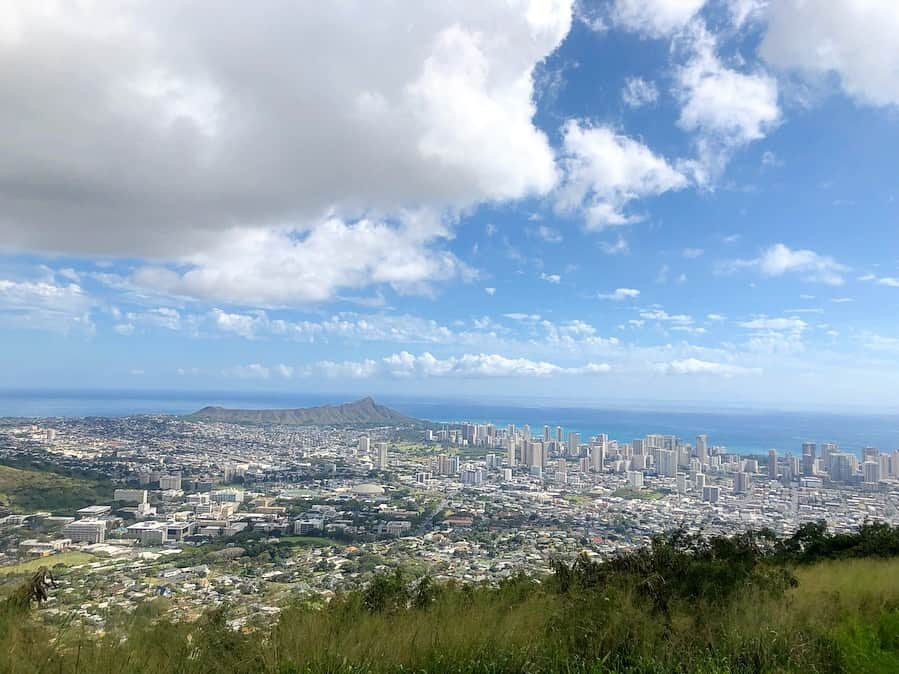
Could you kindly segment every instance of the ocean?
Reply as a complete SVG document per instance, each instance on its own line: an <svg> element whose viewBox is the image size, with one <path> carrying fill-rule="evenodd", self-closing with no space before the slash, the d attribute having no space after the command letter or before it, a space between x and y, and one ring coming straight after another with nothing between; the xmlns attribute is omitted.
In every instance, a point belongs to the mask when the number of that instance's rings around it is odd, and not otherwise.
<svg viewBox="0 0 899 674"><path fill-rule="evenodd" d="M801 442L835 442L845 450L859 452L862 447L873 446L889 452L899 447L899 415L816 412L783 412L746 409L702 410L694 408L672 411L670 404L655 410L642 403L639 409L616 409L608 407L554 406L546 403L492 402L478 400L413 398L387 395L377 397L377 401L410 416L438 422L468 421L503 426L529 424L533 434L542 434L544 425L549 424L554 438L556 426L562 426L566 438L569 431L579 432L583 440L603 432L613 439L627 441L653 433L676 435L691 443L697 434L708 434L710 445L725 445L730 452L745 454L764 453L769 449L799 454ZM345 394L311 394L157 391L0 391L0 417L41 417L125 416L139 414L187 414L207 405L243 408L287 408L346 402L360 396Z"/></svg>

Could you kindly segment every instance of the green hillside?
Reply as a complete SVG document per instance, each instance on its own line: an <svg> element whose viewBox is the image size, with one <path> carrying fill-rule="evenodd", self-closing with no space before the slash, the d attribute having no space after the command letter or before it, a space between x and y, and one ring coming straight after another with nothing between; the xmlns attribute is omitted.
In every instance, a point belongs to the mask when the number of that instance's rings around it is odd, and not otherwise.
<svg viewBox="0 0 899 674"><path fill-rule="evenodd" d="M401 571L378 577L366 588L323 604L301 604L286 609L272 628L236 631L227 626L227 610L215 608L194 624L176 624L153 618L152 601L123 627L112 627L97 639L72 624L56 632L32 619L35 611L9 600L0 619L0 672L185 673L251 672L281 674L308 672L654 672L803 672L899 672L899 556L899 529L871 524L855 535L833 536L813 524L784 542L763 534L706 540L677 534L657 539L652 546L600 564L583 557L570 564L558 563L551 575L538 581L521 575L494 586L463 586L404 576Z"/></svg>
<svg viewBox="0 0 899 674"><path fill-rule="evenodd" d="M21 513L40 511L49 511L55 513L70 513L80 508L99 502L107 502L113 497L113 485L105 481L80 477L71 477L44 470L38 470L0 465L0 510Z"/></svg>

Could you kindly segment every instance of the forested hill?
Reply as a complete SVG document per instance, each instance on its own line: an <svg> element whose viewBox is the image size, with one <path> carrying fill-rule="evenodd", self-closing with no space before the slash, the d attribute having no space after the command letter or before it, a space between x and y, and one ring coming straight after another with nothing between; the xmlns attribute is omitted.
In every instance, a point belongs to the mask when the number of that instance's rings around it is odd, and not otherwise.
<svg viewBox="0 0 899 674"><path fill-rule="evenodd" d="M196 420L248 424L269 424L331 426L376 425L419 425L425 423L384 406L378 405L370 396L356 401L338 405L328 405L306 408L288 409L248 410L209 406L189 415L188 419Z"/></svg>

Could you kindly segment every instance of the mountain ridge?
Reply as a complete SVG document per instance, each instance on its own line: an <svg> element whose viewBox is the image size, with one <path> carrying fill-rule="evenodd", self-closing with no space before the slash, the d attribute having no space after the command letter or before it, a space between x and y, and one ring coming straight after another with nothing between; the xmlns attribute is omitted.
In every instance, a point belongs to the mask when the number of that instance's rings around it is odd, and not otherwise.
<svg viewBox="0 0 899 674"><path fill-rule="evenodd" d="M400 425L423 424L424 422L405 415L388 407L377 404L372 397L368 396L355 401L334 405L326 405L304 408L270 409L232 409L219 406L208 406L186 416L186 419L232 423L329 426L372 424Z"/></svg>

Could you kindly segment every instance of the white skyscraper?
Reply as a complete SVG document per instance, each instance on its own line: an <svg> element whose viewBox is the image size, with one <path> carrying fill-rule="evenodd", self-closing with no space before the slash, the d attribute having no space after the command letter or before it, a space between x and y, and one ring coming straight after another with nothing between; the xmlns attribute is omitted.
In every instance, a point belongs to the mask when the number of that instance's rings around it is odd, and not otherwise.
<svg viewBox="0 0 899 674"><path fill-rule="evenodd" d="M673 450L666 450L658 450L658 458L659 462L657 468L658 474L669 477L675 477L677 474L677 453Z"/></svg>
<svg viewBox="0 0 899 674"><path fill-rule="evenodd" d="M706 435L698 435L696 438L696 456L702 465L708 464L709 455L708 454L708 441Z"/></svg>
<svg viewBox="0 0 899 674"><path fill-rule="evenodd" d="M358 439L358 452L361 454L368 454L370 450L370 438L367 436L363 436Z"/></svg>
<svg viewBox="0 0 899 674"><path fill-rule="evenodd" d="M737 472L734 476L734 494L744 494L749 491L750 475L748 472Z"/></svg>
<svg viewBox="0 0 899 674"><path fill-rule="evenodd" d="M601 472L604 466L606 455L606 449L608 440L607 435L603 434L596 437L590 448L591 468L594 472Z"/></svg>
<svg viewBox="0 0 899 674"><path fill-rule="evenodd" d="M579 455L580 445L580 434L576 432L569 432L568 437L568 453L570 457L575 457Z"/></svg>
<svg viewBox="0 0 899 674"><path fill-rule="evenodd" d="M639 490L643 488L644 484L644 476L642 472L638 471L629 471L628 474L629 485L632 490Z"/></svg>
<svg viewBox="0 0 899 674"><path fill-rule="evenodd" d="M875 484L879 482L881 478L880 463L873 461L865 461L863 465L864 482L871 484Z"/></svg>

